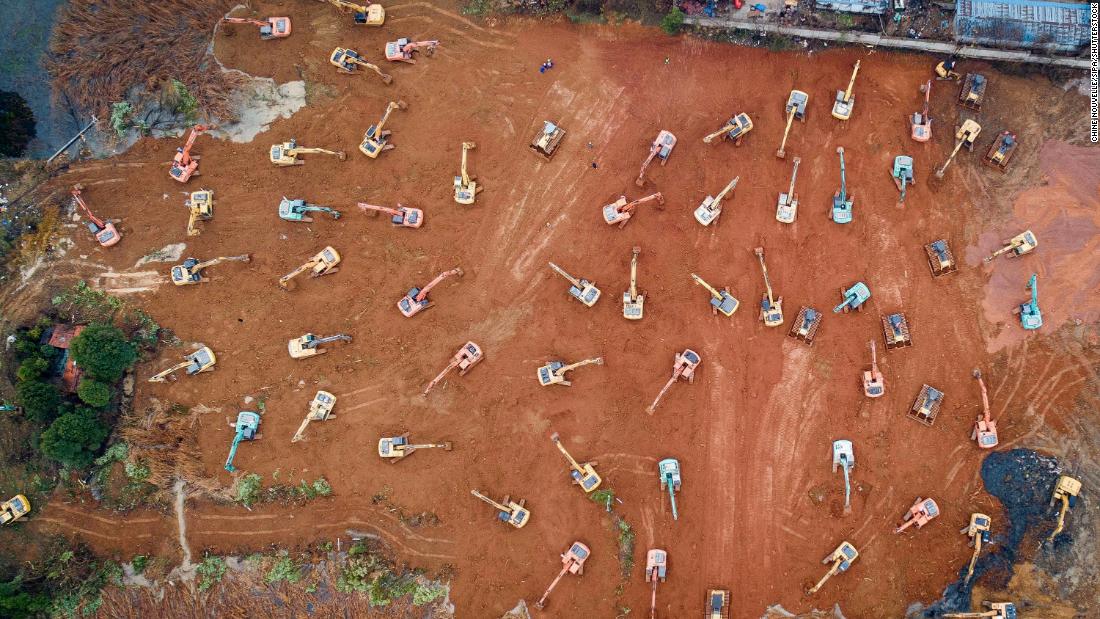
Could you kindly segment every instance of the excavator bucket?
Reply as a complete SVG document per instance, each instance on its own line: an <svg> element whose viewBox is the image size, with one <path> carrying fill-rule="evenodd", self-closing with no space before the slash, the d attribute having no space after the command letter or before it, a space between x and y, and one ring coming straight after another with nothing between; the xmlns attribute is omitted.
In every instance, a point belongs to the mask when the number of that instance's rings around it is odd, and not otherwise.
<svg viewBox="0 0 1100 619"><path fill-rule="evenodd" d="M928 426L932 426L936 418L941 407L944 396L943 392L924 383L911 409L907 413L908 417L913 419Z"/></svg>
<svg viewBox="0 0 1100 619"><path fill-rule="evenodd" d="M791 337L803 341L808 345L812 345L817 332L823 318L823 314L819 311L811 307L806 306L802 306L788 334Z"/></svg>
<svg viewBox="0 0 1100 619"><path fill-rule="evenodd" d="M564 129L550 121L543 121L543 127L536 132L530 144L530 148L542 156L547 160L551 160L559 147L566 133Z"/></svg>

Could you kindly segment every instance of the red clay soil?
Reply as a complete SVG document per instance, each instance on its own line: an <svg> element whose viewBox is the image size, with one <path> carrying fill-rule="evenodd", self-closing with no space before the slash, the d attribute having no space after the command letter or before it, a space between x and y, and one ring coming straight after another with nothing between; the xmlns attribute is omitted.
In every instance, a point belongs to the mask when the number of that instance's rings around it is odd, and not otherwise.
<svg viewBox="0 0 1100 619"><path fill-rule="evenodd" d="M452 595L459 617L498 617L522 598L534 603L561 566L557 555L578 539L594 551L583 576L562 581L542 616L611 617L618 603L642 612L650 596L640 568L649 547L668 550L670 577L657 594L661 617L697 614L708 586L732 589L734 618L757 617L773 602L797 612L840 604L849 617L899 617L910 602L935 600L970 555L958 531L972 511L1000 514L976 477L981 453L967 436L981 400L970 371L987 360L980 330L982 271L964 267L948 278L931 278L921 245L945 237L959 250L977 237L960 187L930 175L949 149L955 87L936 87L933 113L943 121L929 145L912 143L904 116L920 108L919 86L930 74L930 58L849 50L800 56L670 37L639 27L605 28L517 22L490 28L423 1L390 5L385 29L367 29L316 3L255 2L258 13L292 16L292 38L263 44L247 28L215 42L222 62L253 74L308 80L312 105L247 145L198 138L202 176L181 187L166 172L178 140L143 140L118 160L144 166L79 170L65 179L90 185L84 196L100 214L124 219L122 244L104 252L79 234L77 252L122 272L155 248L187 241L186 257L252 253L252 263L211 267L209 284L180 288L167 285L137 298L160 323L218 353L217 371L161 385L139 384L137 406L150 397L218 410L199 416L195 431L208 475L232 484L222 466L232 435L223 418L245 409L244 396L264 398L263 441L242 445L235 462L241 471L289 482L326 476L335 493L302 509L219 507L204 499L188 502L188 532L192 551L239 552L340 537L346 528L380 532L412 565L457 567ZM174 546L175 519L154 514L120 519L54 504L36 516L120 556ZM608 515L568 482L566 464L548 438L556 430L577 458L598 460L605 485L624 501L614 509L637 530L636 564L620 601L617 550ZM372 74L339 75L326 61L333 46L347 45L379 61L385 41L402 36L443 40L435 57L384 68L396 78L387 88ZM454 441L453 453L426 451L393 466L376 457L376 439L404 431L418 439ZM281 291L275 281L328 244L342 252L340 273ZM776 293L784 297L787 325L766 329L754 312L765 287L751 248L763 244ZM295 136L301 144L346 150L346 163L315 154L299 167L278 170L266 162L268 147ZM356 150L364 130L398 97L410 105L388 121L396 149L370 161ZM492 510L469 495L470 489L527 499L532 523L518 532L494 521ZM433 309L405 320L393 306L406 291L457 265L466 272L433 291ZM841 515L843 478L830 472L830 444L841 437L855 441L854 514ZM467 339L482 345L486 359L463 378L452 375L425 399L420 391ZM674 353L689 347L703 355L695 382L676 384L653 416L644 411L670 373ZM860 561L810 599L802 593L825 571L819 561L844 539L860 548ZM644 206L623 230L604 225L599 208L622 194L637 197L662 190L665 206ZM454 204L451 184L464 140L477 142L469 167L486 189L471 207ZM617 295L627 287L631 246L641 245L639 284L648 294L644 321L624 321ZM356 201L424 208L427 222L420 230L401 229L357 212ZM286 353L287 340L305 333L354 335L321 358L293 362ZM576 370L571 388L538 386L535 369L551 359L574 360L597 355L606 363ZM856 221L838 226L826 217L839 178L836 146L844 146ZM293 224L276 218L283 195L340 208L345 217ZM183 191L215 190L217 216L187 240ZM792 128L785 161L774 157L784 126L783 103L792 87L810 93L808 120ZM336 420L310 425L304 443L289 442L318 388L337 394ZM632 184L650 143L662 128L680 137L667 166L652 165L644 190ZM916 497L935 497L944 513L928 527L894 536L892 529ZM910 318L914 347L883 353L879 315L901 310ZM567 283L545 266L548 260L601 286L604 298L591 310L566 297ZM712 315L690 271L730 290L744 303L733 319ZM736 174L742 178L717 225L703 229L690 212ZM904 417L924 382L946 392L945 404L933 428ZM684 481L677 523L658 485L656 461L679 457ZM862 61L854 118L845 125L829 116L829 106L859 57ZM813 348L784 335L801 304L827 312ZM541 160L526 147L544 118L569 131L554 161ZM700 140L741 110L757 125L742 147ZM774 220L775 204L800 156L798 222L786 228ZM857 380L877 339L887 394L874 402L863 397ZM410 529L369 498L384 489L403 510L438 514L440 525ZM864 280L874 294L865 312L833 315L839 287ZM899 153L915 157L917 183L900 209L889 169ZM141 379L177 361L187 348L170 348L138 370ZM975 153L954 165L987 176ZM546 75L536 69L549 56L556 64ZM1003 77L1022 87L1037 80Z"/></svg>

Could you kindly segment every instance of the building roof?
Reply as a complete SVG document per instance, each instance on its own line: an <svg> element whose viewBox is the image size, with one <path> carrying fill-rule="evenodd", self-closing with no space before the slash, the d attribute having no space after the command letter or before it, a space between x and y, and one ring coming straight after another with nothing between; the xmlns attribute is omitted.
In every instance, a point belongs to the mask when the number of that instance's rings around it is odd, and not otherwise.
<svg viewBox="0 0 1100 619"><path fill-rule="evenodd" d="M72 339L81 333L85 327L84 325L67 325L59 324L54 326L48 344L53 347L61 349L68 349Z"/></svg>

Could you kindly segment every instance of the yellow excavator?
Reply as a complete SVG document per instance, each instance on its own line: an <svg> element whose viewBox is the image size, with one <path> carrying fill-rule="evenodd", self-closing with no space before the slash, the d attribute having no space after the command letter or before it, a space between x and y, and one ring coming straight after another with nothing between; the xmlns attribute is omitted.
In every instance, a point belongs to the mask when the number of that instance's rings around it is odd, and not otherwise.
<svg viewBox="0 0 1100 619"><path fill-rule="evenodd" d="M291 138L289 142L272 145L270 149L270 159L271 163L277 166L283 167L299 165L306 163L298 158L300 155L309 154L324 154L336 156L341 161L346 160L346 154L341 151L335 151L319 148L309 148L297 146L295 138Z"/></svg>
<svg viewBox="0 0 1100 619"><path fill-rule="evenodd" d="M338 265L341 259L339 254L332 246L327 246L306 262L280 279L279 284L282 288L287 289L290 281L297 276L307 271L311 271L310 277L318 277L334 273L339 270Z"/></svg>
<svg viewBox="0 0 1100 619"><path fill-rule="evenodd" d="M1082 482L1074 478L1067 475L1062 475L1058 479L1049 504L1052 508L1056 502L1060 502L1060 508L1056 527L1047 539L1047 541L1051 541L1064 530L1065 517L1067 512L1073 501L1079 494L1082 487Z"/></svg>
<svg viewBox="0 0 1100 619"><path fill-rule="evenodd" d="M336 401L336 396L326 391L321 390L316 393L314 399L311 401L307 415L292 438L292 442L298 442L303 440L305 431L308 425L312 421L325 421L336 418L332 411Z"/></svg>
<svg viewBox="0 0 1100 619"><path fill-rule="evenodd" d="M603 361L602 356L590 359L586 359L572 364L567 364L561 361L550 361L545 365L538 368L537 375L540 385L545 386L556 385L571 386L571 381L567 380L567 373L572 370L588 365L603 365Z"/></svg>
<svg viewBox="0 0 1100 619"><path fill-rule="evenodd" d="M551 439L570 464L570 475L574 483L580 486L585 493L590 493L596 489L602 482L601 478L596 472L594 467L598 465L594 461L581 464L572 457L562 444L559 434L556 432L551 435Z"/></svg>
<svg viewBox="0 0 1100 619"><path fill-rule="evenodd" d="M843 541L832 553L822 560L823 565L832 562L831 567L823 577L811 588L807 591L807 595L811 595L819 590L829 578L838 573L844 572L848 570L853 562L858 558L859 554L856 548L849 542Z"/></svg>
<svg viewBox="0 0 1100 619"><path fill-rule="evenodd" d="M765 262L764 251L763 247L757 247L753 251L758 258L763 274L766 287L766 292L761 301L761 310L760 314L765 326L774 327L782 325L784 322L782 307L783 300L781 296L777 299L773 297L773 293Z"/></svg>
<svg viewBox="0 0 1100 619"><path fill-rule="evenodd" d="M377 73L385 84L390 84L392 81L392 76L383 72L378 66L369 62L359 54L353 50L346 48L336 47L330 56L330 64L334 65L341 72L350 74L354 74L359 66Z"/></svg>
<svg viewBox="0 0 1100 619"><path fill-rule="evenodd" d="M372 4L365 6L342 0L318 0L332 5L342 12L352 12L355 25L363 25L379 27L383 25L385 21L385 10L383 6L379 4Z"/></svg>
<svg viewBox="0 0 1100 619"><path fill-rule="evenodd" d="M363 140L359 147L360 152L372 159L376 158L382 152L394 149L395 145L389 143L388 138L392 132L383 128L393 110L406 110L408 106L402 99L397 101L388 103L384 115L376 125L370 125L364 135Z"/></svg>
<svg viewBox="0 0 1100 619"><path fill-rule="evenodd" d="M469 175L467 171L467 152L477 147L474 142L462 142L462 151L460 175L454 177L454 199L456 203L467 205L475 203L476 195L484 189L476 183L476 177Z"/></svg>
<svg viewBox="0 0 1100 619"><path fill-rule="evenodd" d="M832 116L837 119L842 120L848 120L851 116L854 106L855 100L853 89L856 78L860 68L860 60L856 61L851 78L846 91L837 91L836 98L832 110Z"/></svg>
<svg viewBox="0 0 1100 619"><path fill-rule="evenodd" d="M189 217L187 227L187 236L198 236L202 232L194 226L197 220L209 221L213 219L214 200L212 190L201 189L190 194L189 199L185 201L185 205L188 209L189 213Z"/></svg>
<svg viewBox="0 0 1100 619"><path fill-rule="evenodd" d="M973 120L968 119L963 122L962 126L958 128L955 134L956 140L956 144L951 154L941 167L937 170L935 174L937 178L943 178L945 172L947 168L952 162L956 155L963 146L966 146L969 151L973 151L976 140L981 131L981 126Z"/></svg>
<svg viewBox="0 0 1100 619"><path fill-rule="evenodd" d="M203 347L184 357L183 361L149 378L147 382L158 383L166 382L170 378L174 380L173 374L179 370L186 370L186 374L190 376L199 373L213 371L216 361L216 357L213 351L209 347L203 346Z"/></svg>
<svg viewBox="0 0 1100 619"><path fill-rule="evenodd" d="M972 513L968 525L960 529L960 533L966 533L970 540L968 545L974 548L972 556L968 566L967 574L964 580L964 586L972 578L978 557L980 553L983 543L989 543L991 538L991 518L987 515L979 513Z"/></svg>
<svg viewBox="0 0 1100 619"><path fill-rule="evenodd" d="M1008 258L1017 257L1031 252L1037 247L1038 243L1037 238L1031 230L1025 230L1024 232L1002 242L1002 247L983 260L989 262L1003 254L1008 254Z"/></svg>
<svg viewBox="0 0 1100 619"><path fill-rule="evenodd" d="M203 276L203 270L208 267L215 266L224 262L250 262L250 254L235 256L219 257L201 262L194 258L187 258L182 264L172 267L170 275L173 284L180 286L209 282L210 278Z"/></svg>
<svg viewBox="0 0 1100 619"><path fill-rule="evenodd" d="M528 523L530 516L530 511L525 508L525 500L521 500L517 503L510 500L510 496L506 495L500 503L481 493L477 489L471 490L472 495L489 504L498 510L497 517L500 521L508 524L518 529L523 527Z"/></svg>
<svg viewBox="0 0 1100 619"><path fill-rule="evenodd" d="M753 129L753 124L751 118L745 113L739 113L728 121L728 123L720 129L704 137L703 142L707 144L711 143L720 136L724 139L732 140L736 146L740 146L744 136Z"/></svg>
<svg viewBox="0 0 1100 619"><path fill-rule="evenodd" d="M786 125L780 147L775 153L778 158L785 158L785 145L794 119L797 117L800 121L805 122L805 113L808 101L809 95L802 91L796 90L792 90L786 103L785 109L787 116Z"/></svg>
<svg viewBox="0 0 1100 619"><path fill-rule="evenodd" d="M20 494L0 504L0 525L7 525L23 517L31 511L31 505L28 499L24 495Z"/></svg>

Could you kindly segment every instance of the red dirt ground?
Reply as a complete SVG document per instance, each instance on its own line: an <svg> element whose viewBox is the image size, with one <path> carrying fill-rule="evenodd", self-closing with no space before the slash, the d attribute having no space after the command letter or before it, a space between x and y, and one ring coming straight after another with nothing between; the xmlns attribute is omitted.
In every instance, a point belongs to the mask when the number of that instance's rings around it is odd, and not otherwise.
<svg viewBox="0 0 1100 619"><path fill-rule="evenodd" d="M576 539L593 548L584 576L567 578L551 598L545 617L609 617L618 603L642 612L649 591L637 564L619 601L617 549L607 514L567 483L566 468L547 436L559 431L576 457L598 460L605 484L624 500L616 509L637 530L636 562L653 546L669 550L670 577L657 594L662 617L696 614L708 585L733 589L733 617L757 617L769 603L800 611L839 604L850 617L900 616L909 602L935 600L970 555L957 530L973 511L1000 513L976 477L981 454L967 436L980 401L970 370L989 361L982 342L978 268L933 280L920 245L946 236L959 256L981 226L951 174L995 175L971 155L962 155L943 183L930 175L949 149L955 88L936 85L934 115L943 120L931 145L911 143L904 115L918 109L930 58L849 50L799 56L662 36L641 28L574 27L521 21L490 28L425 2L394 4L384 29L353 29L349 19L314 3L256 2L257 12L294 17L294 35L265 45L244 29L215 43L222 63L256 75L308 80L311 105L248 145L198 139L202 176L182 188L165 171L178 140L144 140L117 160L143 166L77 169L64 180L89 184L84 196L100 214L124 219L122 244L105 252L78 234L78 253L123 272L156 247L188 241L187 255L202 258L251 252L253 261L210 268L213 283L184 288L165 285L139 302L184 341L209 344L218 354L217 371L166 385L139 385L138 407L149 397L218 409L199 416L194 430L208 475L231 484L222 466L231 436L223 418L244 409L244 396L264 398L263 441L241 446L237 467L292 483L324 475L335 493L302 509L221 507L197 498L188 504L191 549L234 552L341 536L346 528L378 530L410 564L457 567L452 595L459 617L498 617L522 598L534 603L559 568L558 554ZM100 515L54 502L34 519L85 537L94 547L123 555L174 548L175 520L158 514ZM327 53L339 43L378 59L385 41L400 36L442 38L440 51L414 66L388 65L395 84L385 88L373 75L341 76L327 64ZM874 294L867 312L827 316L812 349L784 335L801 304L827 310L838 302L838 287L866 281ZM377 437L407 430L417 438L454 440L453 453L424 452L393 466L375 456ZM343 254L340 273L281 291L275 280L328 244ZM407 289L459 264L467 274L434 290L435 309L407 321L393 307ZM532 523L519 532L494 523L489 508L468 495L471 488L528 499ZM769 330L753 314L764 285L751 248L762 244L789 323ZM266 162L270 144L294 137L303 145L345 149L347 163L313 155L297 169L276 169ZM355 150L362 133L398 97L410 105L388 122L396 149L371 162ZM482 345L486 359L463 378L452 376L425 399L418 392L466 339ZM841 437L856 442L854 513L841 517L842 479L830 472L830 443ZM350 332L356 340L314 360L291 361L285 341L305 333ZM643 206L623 231L602 224L599 207L623 193L636 197L662 190L664 207ZM546 361L603 355L607 365L576 370L571 388L539 388L534 370ZM486 189L471 208L454 204L450 188L464 139L477 142L469 167ZM357 201L421 207L428 221L421 230L395 229L354 209ZM674 386L654 416L643 412L686 346L704 357L695 383ZM802 592L824 572L820 560L845 538L860 548L861 560L810 599ZM623 321L617 296L628 284L630 247L642 245L639 280L649 299L642 322ZM344 218L297 225L277 219L276 205L283 194L342 209ZM828 204L840 181L835 147L844 145L856 222L844 228L827 220ZM785 162L773 156L783 130L783 103L791 87L811 93L808 121L793 126ZM189 241L182 190L214 189L217 216ZM896 536L890 531L916 496L934 496L944 515L929 527ZM690 271L730 288L744 305L732 319L712 316ZM656 461L675 456L684 464L679 521L674 523L656 476ZM680 139L667 167L652 166L644 191L632 182L658 130L671 129ZM605 297L591 310L570 300L547 260L599 284ZM289 442L317 388L337 394L337 419L311 425L302 444ZM905 310L915 339L913 348L882 353L879 314ZM736 174L742 179L717 226L702 229L689 213ZM923 382L946 391L945 406L931 429L904 418ZM570 132L552 163L537 158L525 146L543 119L556 120ZM777 194L786 188L793 156L799 156L800 219L789 228L773 220ZM854 118L846 126L828 116L835 89L845 87L854 59L863 59ZM741 148L700 140L739 110L749 113L757 126ZM874 402L862 397L857 378L876 339L888 393ZM437 513L441 525L410 530L369 498L384 488L405 511ZM918 183L901 209L888 171L895 154L914 155ZM1007 77L988 70L993 82L1031 90L1031 106L1042 96L1034 78ZM168 349L138 372L150 376L190 349ZM1008 378L987 371L995 395ZM809 495L820 486L829 494L820 506ZM536 70L547 56L557 64L547 75ZM1030 147L1046 137L1021 135ZM1019 158L1020 171L1038 155Z"/></svg>

